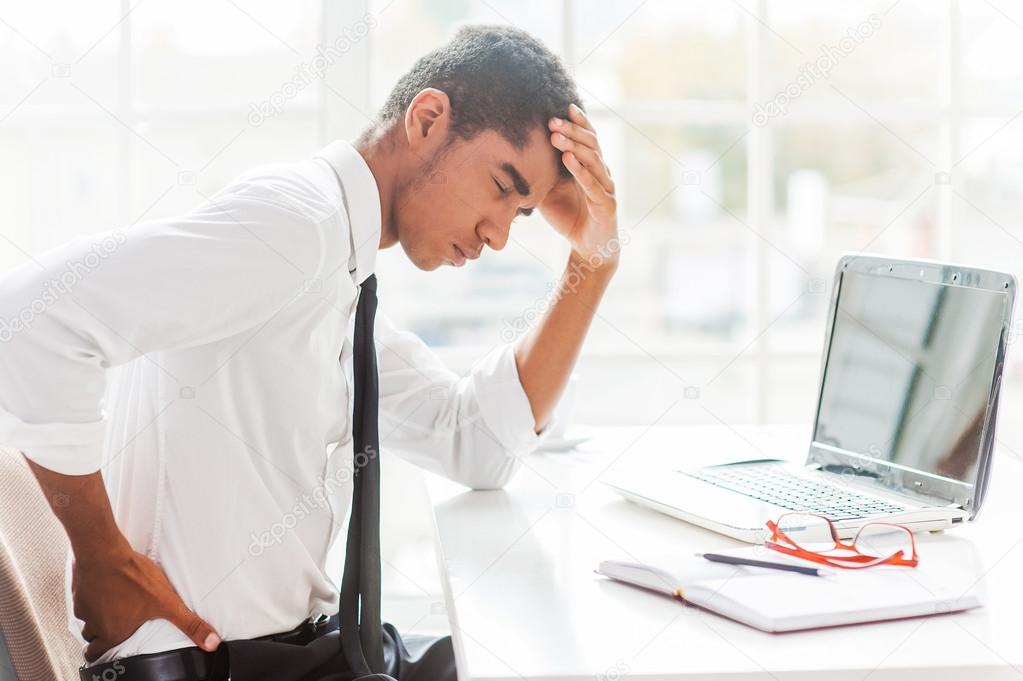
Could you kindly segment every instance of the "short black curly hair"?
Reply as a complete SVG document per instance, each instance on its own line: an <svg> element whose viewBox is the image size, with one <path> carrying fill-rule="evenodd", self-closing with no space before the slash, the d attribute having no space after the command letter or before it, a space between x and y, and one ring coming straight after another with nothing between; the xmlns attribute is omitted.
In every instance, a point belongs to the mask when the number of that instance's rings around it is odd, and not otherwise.
<svg viewBox="0 0 1023 681"><path fill-rule="evenodd" d="M514 27L497 25L469 25L459 29L451 41L420 58L409 71L398 80L378 114L378 123L385 127L402 118L414 97L425 88L436 88L445 92L451 103L452 131L459 139L468 140L486 130L495 130L518 149L524 148L534 128L547 129L547 121L553 116L566 117L569 103L583 108L575 84L561 60L540 41L525 31ZM559 162L560 174L567 176L568 170Z"/></svg>

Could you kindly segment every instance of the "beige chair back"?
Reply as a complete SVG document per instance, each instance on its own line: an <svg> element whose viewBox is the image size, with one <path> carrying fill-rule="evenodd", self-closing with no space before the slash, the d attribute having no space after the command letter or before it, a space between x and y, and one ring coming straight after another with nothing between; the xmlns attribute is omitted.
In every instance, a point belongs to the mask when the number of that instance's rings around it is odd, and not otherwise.
<svg viewBox="0 0 1023 681"><path fill-rule="evenodd" d="M65 532L51 510L36 480L20 451L0 447L0 627L6 640L11 660L19 681L78 681L78 669L84 662L81 645L68 629L64 579L66 553L69 545Z"/></svg>

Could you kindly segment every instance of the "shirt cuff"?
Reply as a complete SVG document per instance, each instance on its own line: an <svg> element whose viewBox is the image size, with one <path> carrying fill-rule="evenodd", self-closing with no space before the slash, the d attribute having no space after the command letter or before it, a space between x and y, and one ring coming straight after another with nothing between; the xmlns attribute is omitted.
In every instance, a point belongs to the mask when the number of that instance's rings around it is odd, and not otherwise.
<svg viewBox="0 0 1023 681"><path fill-rule="evenodd" d="M541 438L534 430L535 424L530 403L521 383L512 344L507 344L495 349L480 361L473 373L473 387L480 412L487 427L509 454L523 454L534 450ZM550 424L546 424L542 434L550 430Z"/></svg>
<svg viewBox="0 0 1023 681"><path fill-rule="evenodd" d="M35 463L55 472L67 475L83 475L95 472L101 468L106 424L105 420L83 423L57 423L35 424L26 423L13 414L0 407L0 444L19 450Z"/></svg>

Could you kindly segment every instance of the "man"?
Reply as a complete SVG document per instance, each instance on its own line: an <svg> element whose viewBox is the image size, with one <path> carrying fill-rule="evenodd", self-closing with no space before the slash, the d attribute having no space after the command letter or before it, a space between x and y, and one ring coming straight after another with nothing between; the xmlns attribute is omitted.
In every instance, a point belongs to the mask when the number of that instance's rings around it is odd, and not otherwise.
<svg viewBox="0 0 1023 681"><path fill-rule="evenodd" d="M0 278L0 316L6 336L0 350L0 442L21 449L70 539L71 623L83 636L89 671L134 669L138 678L156 678L155 665L198 666L194 678L226 678L226 646L233 678L301 678L350 678L369 671L410 678L454 678L450 641L405 640L374 618L379 562L371 471L376 454L376 404L383 448L474 488L502 487L548 424L618 258L615 192L596 134L560 61L539 42L516 28L464 27L449 44L420 59L398 82L373 125L353 145L336 141L310 160L260 167L243 175L188 215L73 240ZM373 324L376 250L398 245L419 269L457 266L507 244L514 217L538 210L572 247L558 293L542 320L515 343L496 349L459 379L415 335L397 330L382 313ZM348 513L356 490L347 553L341 596L324 560ZM68 282L66 293L43 295L57 279ZM299 643L319 657L288 658L298 647ZM345 653L326 635L339 626ZM355 364L355 396L347 371Z"/></svg>

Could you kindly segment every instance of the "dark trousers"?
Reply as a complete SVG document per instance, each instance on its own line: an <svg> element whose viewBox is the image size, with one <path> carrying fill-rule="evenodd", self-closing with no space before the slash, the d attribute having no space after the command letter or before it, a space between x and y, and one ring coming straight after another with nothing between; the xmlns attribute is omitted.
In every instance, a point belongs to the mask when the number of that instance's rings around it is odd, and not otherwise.
<svg viewBox="0 0 1023 681"><path fill-rule="evenodd" d="M310 633L304 626L290 632L253 639L226 640L212 654L193 646L172 651L133 656L82 669L79 674L82 681L104 681L109 678L119 681L227 681L299 681L457 681L452 643L449 636L437 638L419 635L400 636L392 624L383 623L383 641L385 668L382 674L358 677L349 669L341 650L337 614L318 633Z"/></svg>
<svg viewBox="0 0 1023 681"><path fill-rule="evenodd" d="M231 681L327 681L384 680L390 677L399 681L457 681L454 655L450 635L441 638L417 635L400 636L393 624L383 623L385 666L385 675L357 677L350 671L341 650L338 630L331 631L304 646L257 640L225 641L228 647Z"/></svg>

